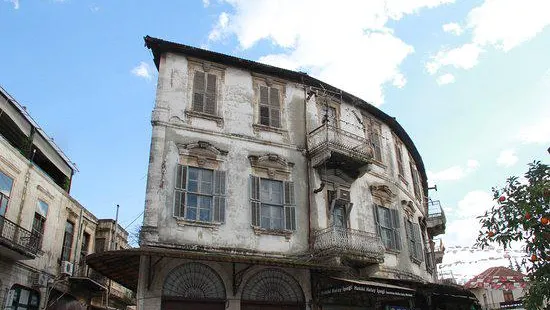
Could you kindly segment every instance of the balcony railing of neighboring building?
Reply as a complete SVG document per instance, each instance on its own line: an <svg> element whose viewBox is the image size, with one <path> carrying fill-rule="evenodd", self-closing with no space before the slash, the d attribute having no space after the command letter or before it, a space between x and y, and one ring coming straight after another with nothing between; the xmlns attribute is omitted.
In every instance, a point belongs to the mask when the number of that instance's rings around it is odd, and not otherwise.
<svg viewBox="0 0 550 310"><path fill-rule="evenodd" d="M379 263L383 262L385 250L384 246L380 238L375 234L367 232L339 227L329 227L329 228L318 230L314 232L313 250L319 258L326 256L343 256L350 260L357 262L372 263Z"/></svg>
<svg viewBox="0 0 550 310"><path fill-rule="evenodd" d="M441 234L445 233L446 219L445 214L442 208L439 200L431 200L431 198L428 202L428 212L427 227L428 231L432 237Z"/></svg>
<svg viewBox="0 0 550 310"><path fill-rule="evenodd" d="M325 164L329 168L337 168L342 170L355 179L360 176L361 168L371 162L372 162L374 154L374 145L370 140L335 126L326 122L309 133L308 138L308 143L309 155L315 168Z"/></svg>
<svg viewBox="0 0 550 310"><path fill-rule="evenodd" d="M21 259L33 259L36 255L39 249L39 240L38 236L34 235L28 230L25 229L13 222L2 216L0 216L0 244L1 244L20 254L15 257Z"/></svg>

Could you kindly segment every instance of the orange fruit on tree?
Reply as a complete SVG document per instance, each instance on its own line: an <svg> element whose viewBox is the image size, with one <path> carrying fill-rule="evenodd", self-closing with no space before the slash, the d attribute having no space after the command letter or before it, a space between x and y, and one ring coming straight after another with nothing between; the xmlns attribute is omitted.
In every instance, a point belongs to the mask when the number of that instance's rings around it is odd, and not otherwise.
<svg viewBox="0 0 550 310"><path fill-rule="evenodd" d="M541 220L541 224L544 225L548 225L549 221L550 220L546 217L542 217Z"/></svg>
<svg viewBox="0 0 550 310"><path fill-rule="evenodd" d="M498 199L499 202L504 202L506 200L505 196L500 196Z"/></svg>
<svg viewBox="0 0 550 310"><path fill-rule="evenodd" d="M488 237L493 237L494 236L494 232L493 231L489 231L488 233Z"/></svg>
<svg viewBox="0 0 550 310"><path fill-rule="evenodd" d="M537 257L534 253L531 257L531 261L534 262L537 260Z"/></svg>

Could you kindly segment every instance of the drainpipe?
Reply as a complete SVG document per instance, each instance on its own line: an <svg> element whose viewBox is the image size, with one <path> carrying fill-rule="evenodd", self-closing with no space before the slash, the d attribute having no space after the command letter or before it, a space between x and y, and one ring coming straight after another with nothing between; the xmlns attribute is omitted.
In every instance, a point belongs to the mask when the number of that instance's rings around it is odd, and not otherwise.
<svg viewBox="0 0 550 310"><path fill-rule="evenodd" d="M311 224L312 220L311 219L311 206L312 200L311 195L311 178L310 174L311 170L311 163L308 157L309 153L308 142L307 117L307 102L308 104L307 95L307 89L302 77L302 84L304 88L304 127L305 139L306 161L306 167L307 185L306 190L307 188L308 221L308 247L311 251L313 243L312 241Z"/></svg>

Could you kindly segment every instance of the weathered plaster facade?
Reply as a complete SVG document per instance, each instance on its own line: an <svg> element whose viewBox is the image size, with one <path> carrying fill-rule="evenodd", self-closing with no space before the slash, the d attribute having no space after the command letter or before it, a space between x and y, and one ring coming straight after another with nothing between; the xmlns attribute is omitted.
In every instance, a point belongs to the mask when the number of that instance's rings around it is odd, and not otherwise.
<svg viewBox="0 0 550 310"><path fill-rule="evenodd" d="M204 253L192 259L163 257L150 254L141 256L137 301L139 309L168 309L173 298L168 292L171 271L198 262L213 269L222 280L228 309L248 309L242 296L246 281L256 270L277 268L295 279L303 293L305 305L317 307L313 291L311 273L323 268L294 267L290 264L242 263L247 257L269 257L321 263L344 268L362 278L435 282L436 276L430 246L432 235L428 234L426 221L428 217L426 175L418 152L404 131L394 119L359 99L301 74L176 44L147 37L145 42L152 49L159 72L155 105L152 114L152 135L141 246L147 248L180 250L184 253ZM188 169L223 172L225 196L223 217L198 220L186 213L188 208L189 181L185 178ZM284 182L284 200L287 204L287 184L292 187L291 209L284 209L284 229L266 229L255 216L265 216L255 213L255 178ZM386 211L390 215L391 208L392 223L388 234L378 218ZM206 104L216 103L207 114L202 109L202 87L196 84L206 83ZM238 264L215 256L227 254L239 257ZM276 112L263 110L267 102ZM342 208L339 219L334 208ZM216 212L216 203L207 205ZM329 245L336 253L326 250ZM193 300L182 295L183 300ZM383 239L381 233L391 239Z"/></svg>

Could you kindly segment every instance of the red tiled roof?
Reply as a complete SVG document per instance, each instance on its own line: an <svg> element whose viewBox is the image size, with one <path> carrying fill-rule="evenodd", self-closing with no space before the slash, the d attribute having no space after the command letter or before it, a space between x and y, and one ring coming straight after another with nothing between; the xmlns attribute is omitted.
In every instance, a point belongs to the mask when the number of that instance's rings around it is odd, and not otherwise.
<svg viewBox="0 0 550 310"><path fill-rule="evenodd" d="M483 287L497 289L508 289L521 287L525 287L528 279L525 275L520 272L504 267L491 267L484 271L467 282L464 287L469 289L474 288L481 288Z"/></svg>

